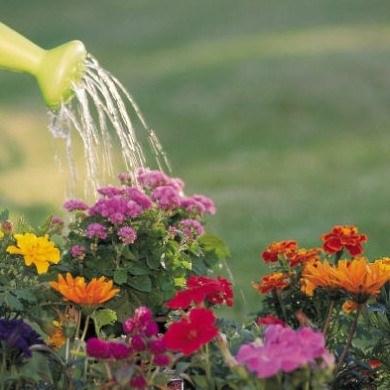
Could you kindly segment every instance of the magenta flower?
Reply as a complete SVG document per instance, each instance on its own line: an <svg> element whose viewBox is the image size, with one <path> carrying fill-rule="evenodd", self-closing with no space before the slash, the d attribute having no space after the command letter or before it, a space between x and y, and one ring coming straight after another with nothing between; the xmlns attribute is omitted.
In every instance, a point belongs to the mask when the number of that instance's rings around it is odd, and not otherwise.
<svg viewBox="0 0 390 390"><path fill-rule="evenodd" d="M138 204L143 210L146 210L152 207L152 202L149 196L148 196L138 189L133 187L127 187L124 192L127 197L131 200Z"/></svg>
<svg viewBox="0 0 390 390"><path fill-rule="evenodd" d="M124 226L119 229L118 234L119 239L126 245L129 245L134 243L137 237L137 233L136 232L132 227L128 226Z"/></svg>
<svg viewBox="0 0 390 390"><path fill-rule="evenodd" d="M168 210L174 209L179 207L181 202L181 197L178 191L174 188L170 186L159 186L154 190L152 194L152 198L157 204L161 209Z"/></svg>
<svg viewBox="0 0 390 390"><path fill-rule="evenodd" d="M323 333L319 332L307 327L296 330L280 325L271 325L266 328L264 336L264 344L260 344L255 342L241 346L236 357L237 361L260 378L268 378L273 376L280 372L289 373L309 363L314 363L316 359L321 358L326 365L332 365L332 358L325 346L325 339Z"/></svg>
<svg viewBox="0 0 390 390"><path fill-rule="evenodd" d="M96 223L92 223L87 226L87 230L86 233L87 237L91 239L94 238L98 238L103 240L107 238L107 232L106 228L102 224Z"/></svg>
<svg viewBox="0 0 390 390"><path fill-rule="evenodd" d="M81 258L85 256L86 251L85 247L84 247L80 245L73 245L70 250L71 256L75 258Z"/></svg>
<svg viewBox="0 0 390 390"><path fill-rule="evenodd" d="M192 196L192 199L202 204L205 209L205 213L213 215L216 213L216 207L212 199L209 198L203 195L200 195L196 194Z"/></svg>
<svg viewBox="0 0 390 390"><path fill-rule="evenodd" d="M188 240L192 240L204 234L205 230L203 226L199 221L192 219L185 219L181 221L180 221L178 225L178 228Z"/></svg>
<svg viewBox="0 0 390 390"><path fill-rule="evenodd" d="M145 188L151 190L155 189L156 187L163 186L167 185L169 183L170 179L166 174L158 170L140 169L137 173L137 179L140 185Z"/></svg>
<svg viewBox="0 0 390 390"><path fill-rule="evenodd" d="M64 208L68 211L70 212L75 211L83 211L88 209L88 205L84 202L80 200L76 199L69 199L71 200L67 200L64 204Z"/></svg>
<svg viewBox="0 0 390 390"><path fill-rule="evenodd" d="M122 195L124 191L124 189L112 186L108 186L97 189L97 192L102 195L109 198L114 197L112 196Z"/></svg>
<svg viewBox="0 0 390 390"><path fill-rule="evenodd" d="M131 352L131 351L130 347L120 342L109 342L109 347L112 358L119 360L128 358Z"/></svg>
<svg viewBox="0 0 390 390"><path fill-rule="evenodd" d="M91 357L98 359L107 359L111 357L110 344L105 341L94 337L87 340L86 347L87 354Z"/></svg>
<svg viewBox="0 0 390 390"><path fill-rule="evenodd" d="M99 215L103 217L108 219L111 223L116 224L120 224L124 222L126 218L134 218L139 216L143 211L142 207L135 202L126 198L126 197L117 195L110 198L99 199L94 206L89 209L90 215Z"/></svg>

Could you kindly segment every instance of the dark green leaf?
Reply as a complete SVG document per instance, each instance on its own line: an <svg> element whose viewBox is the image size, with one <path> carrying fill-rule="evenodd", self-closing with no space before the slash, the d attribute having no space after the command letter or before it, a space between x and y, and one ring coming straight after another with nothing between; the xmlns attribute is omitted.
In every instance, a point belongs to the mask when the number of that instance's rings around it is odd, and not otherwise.
<svg viewBox="0 0 390 390"><path fill-rule="evenodd" d="M115 270L113 278L115 283L119 285L121 285L127 282L128 275L127 274L127 270L122 268L120 269Z"/></svg>
<svg viewBox="0 0 390 390"><path fill-rule="evenodd" d="M128 284L135 289L142 292L146 292L148 293L152 291L152 283L150 277L145 275L146 276L134 276L129 278L128 280Z"/></svg>

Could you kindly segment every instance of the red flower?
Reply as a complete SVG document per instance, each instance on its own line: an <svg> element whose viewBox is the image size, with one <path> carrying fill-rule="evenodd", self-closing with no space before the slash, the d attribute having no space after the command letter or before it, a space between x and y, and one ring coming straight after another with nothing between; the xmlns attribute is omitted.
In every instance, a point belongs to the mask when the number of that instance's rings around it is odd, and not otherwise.
<svg viewBox="0 0 390 390"><path fill-rule="evenodd" d="M185 355L190 355L212 340L218 333L218 329L215 324L216 319L213 312L211 310L204 308L193 308L188 315L184 317L180 320L171 324L164 336L163 340L166 347L171 350L181 352Z"/></svg>
<svg viewBox="0 0 390 390"><path fill-rule="evenodd" d="M288 286L289 282L289 278L287 274L285 273L279 272L275 272L270 274L266 275L261 279L260 283L253 283L253 287L259 291L260 293L265 294L274 290L282 289Z"/></svg>
<svg viewBox="0 0 390 390"><path fill-rule="evenodd" d="M191 276L187 281L187 289L177 292L175 296L165 304L171 309L187 309L192 303L199 304L203 302L207 302L213 305L220 304L225 304L229 306L233 306L233 292L231 283L227 279L220 277L216 279L203 276Z"/></svg>
<svg viewBox="0 0 390 390"><path fill-rule="evenodd" d="M286 326L285 322L273 315L269 314L261 317L258 317L256 321L257 325L262 326L275 325L279 325Z"/></svg>
<svg viewBox="0 0 390 390"><path fill-rule="evenodd" d="M297 265L315 261L319 261L320 259L321 248L313 248L309 249L301 248L295 251L291 252L287 255L289 263L291 267L297 266Z"/></svg>
<svg viewBox="0 0 390 390"><path fill-rule="evenodd" d="M380 360L376 359L371 359L368 361L368 365L369 365L371 369L376 369L382 366L382 362Z"/></svg>
<svg viewBox="0 0 390 390"><path fill-rule="evenodd" d="M351 256L355 257L361 255L363 252L362 242L363 243L367 242L367 235L359 233L357 227L350 225L335 225L331 231L323 235L321 238L323 242L323 247L326 252L330 254L334 254L343 250L344 248L348 250Z"/></svg>
<svg viewBox="0 0 390 390"><path fill-rule="evenodd" d="M279 257L283 255L287 255L292 252L297 250L298 246L296 241L290 240L286 240L284 241L272 242L265 250L262 254L262 257L265 262L274 262L278 261Z"/></svg>

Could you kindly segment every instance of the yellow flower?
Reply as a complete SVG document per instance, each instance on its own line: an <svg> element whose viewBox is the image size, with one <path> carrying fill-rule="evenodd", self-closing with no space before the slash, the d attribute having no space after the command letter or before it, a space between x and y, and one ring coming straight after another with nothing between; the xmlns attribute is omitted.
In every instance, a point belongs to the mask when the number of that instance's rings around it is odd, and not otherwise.
<svg viewBox="0 0 390 390"><path fill-rule="evenodd" d="M32 233L26 233L24 234L15 234L14 237L17 242L16 246L12 245L7 248L7 253L13 254L22 255L27 266L35 265L37 270L38 274L46 273L48 270L50 262L56 264L60 261L60 252L53 242L49 240L47 235L39 237Z"/></svg>
<svg viewBox="0 0 390 390"><path fill-rule="evenodd" d="M52 326L53 324L53 328L48 337L47 341L50 346L55 349L58 349L62 347L65 343L66 338L65 338L63 330L61 323L57 321L53 321Z"/></svg>
<svg viewBox="0 0 390 390"><path fill-rule="evenodd" d="M0 241L4 236L4 235L3 231L0 230Z"/></svg>
<svg viewBox="0 0 390 390"><path fill-rule="evenodd" d="M390 257L384 257L380 259L379 259L374 262L374 264L378 264L382 270L383 269L385 271L389 271L390 274Z"/></svg>
<svg viewBox="0 0 390 390"><path fill-rule="evenodd" d="M98 278L93 278L90 282L86 283L84 277L78 276L74 278L70 273L67 273L65 279L60 273L58 276L58 282L51 282L50 286L62 294L64 298L77 304L91 306L101 304L111 299L118 294L120 290L113 287L113 282L103 277Z"/></svg>

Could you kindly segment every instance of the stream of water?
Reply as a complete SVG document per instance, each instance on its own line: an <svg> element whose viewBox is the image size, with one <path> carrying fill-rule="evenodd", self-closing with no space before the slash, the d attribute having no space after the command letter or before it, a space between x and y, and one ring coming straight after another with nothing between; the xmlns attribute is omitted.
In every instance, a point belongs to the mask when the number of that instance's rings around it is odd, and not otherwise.
<svg viewBox="0 0 390 390"><path fill-rule="evenodd" d="M147 124L137 104L121 83L111 74L100 66L97 60L92 56L88 54L85 65L85 72L81 81L73 86L73 97L70 101L61 104L58 110L49 112L49 129L53 136L64 140L68 168L69 172L68 196L74 195L77 185L80 180L80 173L74 162L73 139L74 134L78 134L83 144L85 163L85 178L84 189L86 197L96 193L97 188L115 175L116 162L118 153L124 169L130 173L135 184L136 180L135 171L150 164L156 164L160 170L170 171L169 162L156 134ZM136 125L142 128L150 147L149 153L154 161L148 161L136 132ZM120 148L115 148L117 143ZM114 153L117 149L121 152Z"/></svg>

